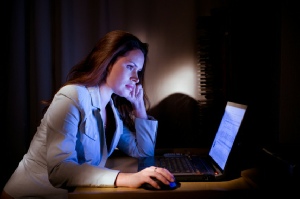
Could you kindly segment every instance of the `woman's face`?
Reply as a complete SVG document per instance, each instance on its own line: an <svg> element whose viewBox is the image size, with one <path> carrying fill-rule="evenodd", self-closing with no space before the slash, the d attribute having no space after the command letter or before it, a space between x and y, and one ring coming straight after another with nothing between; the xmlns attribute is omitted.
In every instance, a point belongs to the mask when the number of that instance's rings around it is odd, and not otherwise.
<svg viewBox="0 0 300 199"><path fill-rule="evenodd" d="M127 97L131 94L130 93L134 91L136 85L139 81L138 74L138 72L142 70L144 62L144 56L141 50L138 49L127 52L124 56L118 58L111 68L111 69L108 74L106 81L107 86L108 86L112 89L113 93L114 93L122 97Z"/></svg>

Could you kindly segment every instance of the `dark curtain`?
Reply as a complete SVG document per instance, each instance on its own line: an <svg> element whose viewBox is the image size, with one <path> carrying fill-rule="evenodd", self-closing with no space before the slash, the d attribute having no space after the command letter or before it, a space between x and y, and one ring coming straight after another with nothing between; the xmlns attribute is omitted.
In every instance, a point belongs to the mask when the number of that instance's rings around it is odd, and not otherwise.
<svg viewBox="0 0 300 199"><path fill-rule="evenodd" d="M1 100L2 109L4 113L1 120L2 134L1 142L2 154L1 162L5 162L5 169L1 169L1 188L2 188L28 149L31 140L42 117L42 107L41 100L46 99L50 99L65 80L67 73L72 66L83 58L99 38L110 29L109 21L109 14L110 6L108 0L91 0L87 1L75 0L12 0L8 1L4 1L2 9L4 12L2 31L3 30L2 62L1 83L2 87Z"/></svg>

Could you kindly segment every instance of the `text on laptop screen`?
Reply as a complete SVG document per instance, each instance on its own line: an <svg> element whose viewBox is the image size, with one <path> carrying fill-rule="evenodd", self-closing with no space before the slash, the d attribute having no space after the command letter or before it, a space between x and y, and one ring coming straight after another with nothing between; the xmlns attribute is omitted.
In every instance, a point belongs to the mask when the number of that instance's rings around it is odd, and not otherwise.
<svg viewBox="0 0 300 199"><path fill-rule="evenodd" d="M234 142L236 136L240 126L246 110L245 107L236 107L229 104L225 107L225 111L220 124L212 145L211 150L210 148L209 154L215 161L220 167L222 169L224 169L230 152Z"/></svg>

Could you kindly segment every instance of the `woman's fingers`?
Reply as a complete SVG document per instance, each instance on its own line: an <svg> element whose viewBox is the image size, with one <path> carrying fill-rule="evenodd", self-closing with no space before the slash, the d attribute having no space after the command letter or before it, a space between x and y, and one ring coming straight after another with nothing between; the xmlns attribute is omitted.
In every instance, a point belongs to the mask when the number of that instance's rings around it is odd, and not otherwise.
<svg viewBox="0 0 300 199"><path fill-rule="evenodd" d="M174 181L174 177L172 173L171 173L166 169L164 168L151 166L150 168L149 166L149 170L150 170L152 174L150 174L150 177L153 177L159 180L165 184L169 184L169 182L173 182Z"/></svg>

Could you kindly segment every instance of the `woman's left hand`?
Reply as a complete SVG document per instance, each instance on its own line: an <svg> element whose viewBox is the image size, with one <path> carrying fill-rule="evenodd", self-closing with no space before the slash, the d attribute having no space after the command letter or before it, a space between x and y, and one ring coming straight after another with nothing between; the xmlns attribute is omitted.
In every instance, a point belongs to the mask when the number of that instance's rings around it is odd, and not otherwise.
<svg viewBox="0 0 300 199"><path fill-rule="evenodd" d="M130 101L132 105L134 110L133 115L134 113L135 117L141 118L145 118L146 120L147 116L144 101L144 93L143 88L141 84L136 84L135 88L133 90L130 94L126 99Z"/></svg>
<svg viewBox="0 0 300 199"><path fill-rule="evenodd" d="M127 98L127 100L129 100L133 105L134 106L139 106L141 103L144 107L144 103L143 96L144 94L142 85L138 84L137 83L135 87Z"/></svg>

